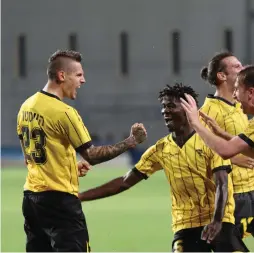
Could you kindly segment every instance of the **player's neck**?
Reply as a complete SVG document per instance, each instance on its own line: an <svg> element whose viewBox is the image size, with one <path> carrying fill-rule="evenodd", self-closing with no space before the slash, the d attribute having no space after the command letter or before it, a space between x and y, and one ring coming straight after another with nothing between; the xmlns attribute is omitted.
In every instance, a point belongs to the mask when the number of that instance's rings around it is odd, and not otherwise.
<svg viewBox="0 0 254 253"><path fill-rule="evenodd" d="M60 85L54 82L50 81L49 80L43 89L43 91L47 92L54 95L58 97L62 100L63 100L64 96L63 97L63 92Z"/></svg>
<svg viewBox="0 0 254 253"><path fill-rule="evenodd" d="M220 86L216 88L216 92L215 92L214 96L220 97L232 103L236 102L235 101L233 97L233 89L226 84L221 84Z"/></svg>
<svg viewBox="0 0 254 253"><path fill-rule="evenodd" d="M177 131L174 131L172 134L173 138L178 145L181 146L186 142L186 139L187 141L189 137L194 131L194 130L190 125L186 125L188 126L185 126L181 128Z"/></svg>

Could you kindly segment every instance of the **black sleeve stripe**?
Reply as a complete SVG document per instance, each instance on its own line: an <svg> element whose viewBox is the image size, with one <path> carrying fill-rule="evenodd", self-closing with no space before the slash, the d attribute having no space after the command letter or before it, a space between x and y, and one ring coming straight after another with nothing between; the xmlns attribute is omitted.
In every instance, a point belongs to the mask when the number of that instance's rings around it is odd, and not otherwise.
<svg viewBox="0 0 254 253"><path fill-rule="evenodd" d="M83 144L75 149L76 151L76 152L80 153L83 149L87 149L92 146L92 142L90 141L88 142L87 142Z"/></svg>
<svg viewBox="0 0 254 253"><path fill-rule="evenodd" d="M212 172L214 173L221 170L226 170L228 174L229 173L233 170L232 169L230 165L222 165L224 166L220 166L213 169Z"/></svg>
<svg viewBox="0 0 254 253"><path fill-rule="evenodd" d="M83 128L86 133L87 137L91 136L90 135L83 122L82 121ZM80 117L75 109L74 111L78 118Z"/></svg>
<svg viewBox="0 0 254 253"><path fill-rule="evenodd" d="M244 141L252 148L254 148L254 142L244 134L240 134L238 135L239 137L240 138Z"/></svg>
<svg viewBox="0 0 254 253"><path fill-rule="evenodd" d="M21 133L19 136L18 134L18 136L20 140L23 140L23 137Z"/></svg>
<svg viewBox="0 0 254 253"><path fill-rule="evenodd" d="M146 179L144 180L148 179L148 176L145 174L141 172L135 167L132 169L132 172L136 173L135 174L143 179Z"/></svg>
<svg viewBox="0 0 254 253"><path fill-rule="evenodd" d="M81 145L75 149L77 153L78 152L79 154L79 151L83 150L81 149L86 149L90 147L91 145L92 147L92 142L90 141ZM71 144L72 144L71 139L69 137L67 132L60 122L61 121L58 121L59 125L63 128L66 134L66 135L68 138Z"/></svg>
<svg viewBox="0 0 254 253"><path fill-rule="evenodd" d="M77 134L77 135L79 138L82 144L82 140L78 133L78 132L75 127L71 120L66 112L65 113L67 117L71 123L73 127Z"/></svg>
<svg viewBox="0 0 254 253"><path fill-rule="evenodd" d="M69 140L72 145L71 138L70 140L69 136L67 132L60 122L61 121L58 121L59 125L64 129L65 133Z"/></svg>

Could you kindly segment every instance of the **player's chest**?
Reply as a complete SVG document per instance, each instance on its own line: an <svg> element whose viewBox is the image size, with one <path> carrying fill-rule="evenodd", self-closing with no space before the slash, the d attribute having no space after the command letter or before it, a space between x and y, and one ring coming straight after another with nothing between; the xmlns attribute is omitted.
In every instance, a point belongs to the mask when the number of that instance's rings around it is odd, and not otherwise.
<svg viewBox="0 0 254 253"><path fill-rule="evenodd" d="M191 142L184 145L180 147L175 144L169 146L164 148L161 153L161 165L164 169L167 174L171 174L175 177L179 176L180 177L187 177L194 173L199 173L206 174L207 170L210 165L210 159L204 150L202 146Z"/></svg>

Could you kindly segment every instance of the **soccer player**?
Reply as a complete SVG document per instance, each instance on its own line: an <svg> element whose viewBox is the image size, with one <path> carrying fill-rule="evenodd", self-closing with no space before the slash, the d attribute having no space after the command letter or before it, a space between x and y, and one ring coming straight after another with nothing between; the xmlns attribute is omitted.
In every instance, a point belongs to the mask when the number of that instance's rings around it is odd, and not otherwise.
<svg viewBox="0 0 254 253"><path fill-rule="evenodd" d="M85 81L84 75L81 63L81 54L77 52L59 50L50 57L47 70L48 82L43 89L27 99L22 105L18 114L17 125L17 130L27 165L28 173L24 187L23 210L25 221L24 228L27 236L26 251L31 252L46 252L55 251L64 252L68 251L75 252L85 252L90 250L88 233L86 225L85 217L82 211L81 203L77 196L79 183L78 178L79 173L84 174L85 162L77 166L76 151L92 165L104 162L114 158L146 139L146 131L142 124L134 124L131 129L130 136L126 139L114 145L102 146L93 146L89 133L76 110L62 101L65 98L76 99L77 91Z"/></svg>
<svg viewBox="0 0 254 253"><path fill-rule="evenodd" d="M150 177L154 173L160 170L164 170L166 176L171 189L172 219L172 225L174 236L172 247L172 252L207 252L212 250L221 252L248 251L241 239L240 234L238 236L234 231L234 209L233 188L231 178L227 176L231 169L231 165L230 160L224 160L209 148L205 144L199 136L195 132L188 122L186 115L180 103L180 98L184 98L185 93L192 95L196 101L197 95L191 87L176 83L174 86L166 86L160 93L159 97L162 107L162 113L166 125L170 133L148 149L142 156L139 162L124 176L115 179L103 185L78 194L81 201L88 201L111 196L124 191L132 187L139 182Z"/></svg>
<svg viewBox="0 0 254 253"><path fill-rule="evenodd" d="M215 95L208 95L203 105L199 110L215 120L220 127L225 131L234 136L239 134L245 130L248 124L248 119L246 114L244 114L240 106L240 103L235 100L233 96L235 83L237 75L243 68L241 62L231 53L227 52L223 52L215 55L209 62L208 67L204 67L201 72L201 77L217 89L216 90ZM231 158L232 166L232 171L231 175L234 189L234 196L236 208L235 209L235 222L245 237L249 234L245 229L248 227L243 224L250 222L254 216L254 172L253 167L254 163L253 159L242 155L238 155Z"/></svg>
<svg viewBox="0 0 254 253"><path fill-rule="evenodd" d="M186 93L187 103L186 100L181 99L183 108L184 108L187 114L189 122L205 142L209 146L223 158L226 159L234 157L235 155L242 154L254 158L254 119L250 120L246 129L237 135L232 135L217 127L216 122L210 117L203 113L199 113L214 131L215 135L205 127L203 125L199 120L197 106L194 98ZM241 104L244 114L254 115L254 66L248 66L239 72L236 79L234 96ZM253 192L250 192L248 198L245 195L243 201L238 203L240 209L242 209L244 213L254 214L254 210ZM249 232L254 236L254 221L251 216L247 221L243 221L243 230Z"/></svg>

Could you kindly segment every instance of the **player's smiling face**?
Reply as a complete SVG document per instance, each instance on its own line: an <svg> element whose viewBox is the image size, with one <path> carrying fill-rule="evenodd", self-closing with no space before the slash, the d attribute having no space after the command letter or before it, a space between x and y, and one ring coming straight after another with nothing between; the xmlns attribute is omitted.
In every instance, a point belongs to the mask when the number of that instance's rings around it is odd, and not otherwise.
<svg viewBox="0 0 254 253"><path fill-rule="evenodd" d="M224 71L226 74L226 80L228 84L232 85L232 88L234 88L234 84L236 80L237 76L237 75L243 68L243 67L240 61L234 56L229 56L231 57L227 57L224 59L222 61L225 66L225 71Z"/></svg>
<svg viewBox="0 0 254 253"><path fill-rule="evenodd" d="M85 83L84 73L82 67L82 65L78 62L73 61L70 65L71 65L69 71L66 73L63 87L64 93L64 97L67 97L74 100L76 98L77 94L77 89L81 87L81 85Z"/></svg>
<svg viewBox="0 0 254 253"><path fill-rule="evenodd" d="M254 107L254 88L247 88L237 77L235 84L235 90L233 96L237 101L241 103L241 107L244 113L247 114L252 114L252 111Z"/></svg>
<svg viewBox="0 0 254 253"><path fill-rule="evenodd" d="M178 100L174 98L168 96L164 96L161 101L162 108L161 112L164 118L165 124L170 132L174 132L182 129L188 122L185 112L181 105L180 100Z"/></svg>

